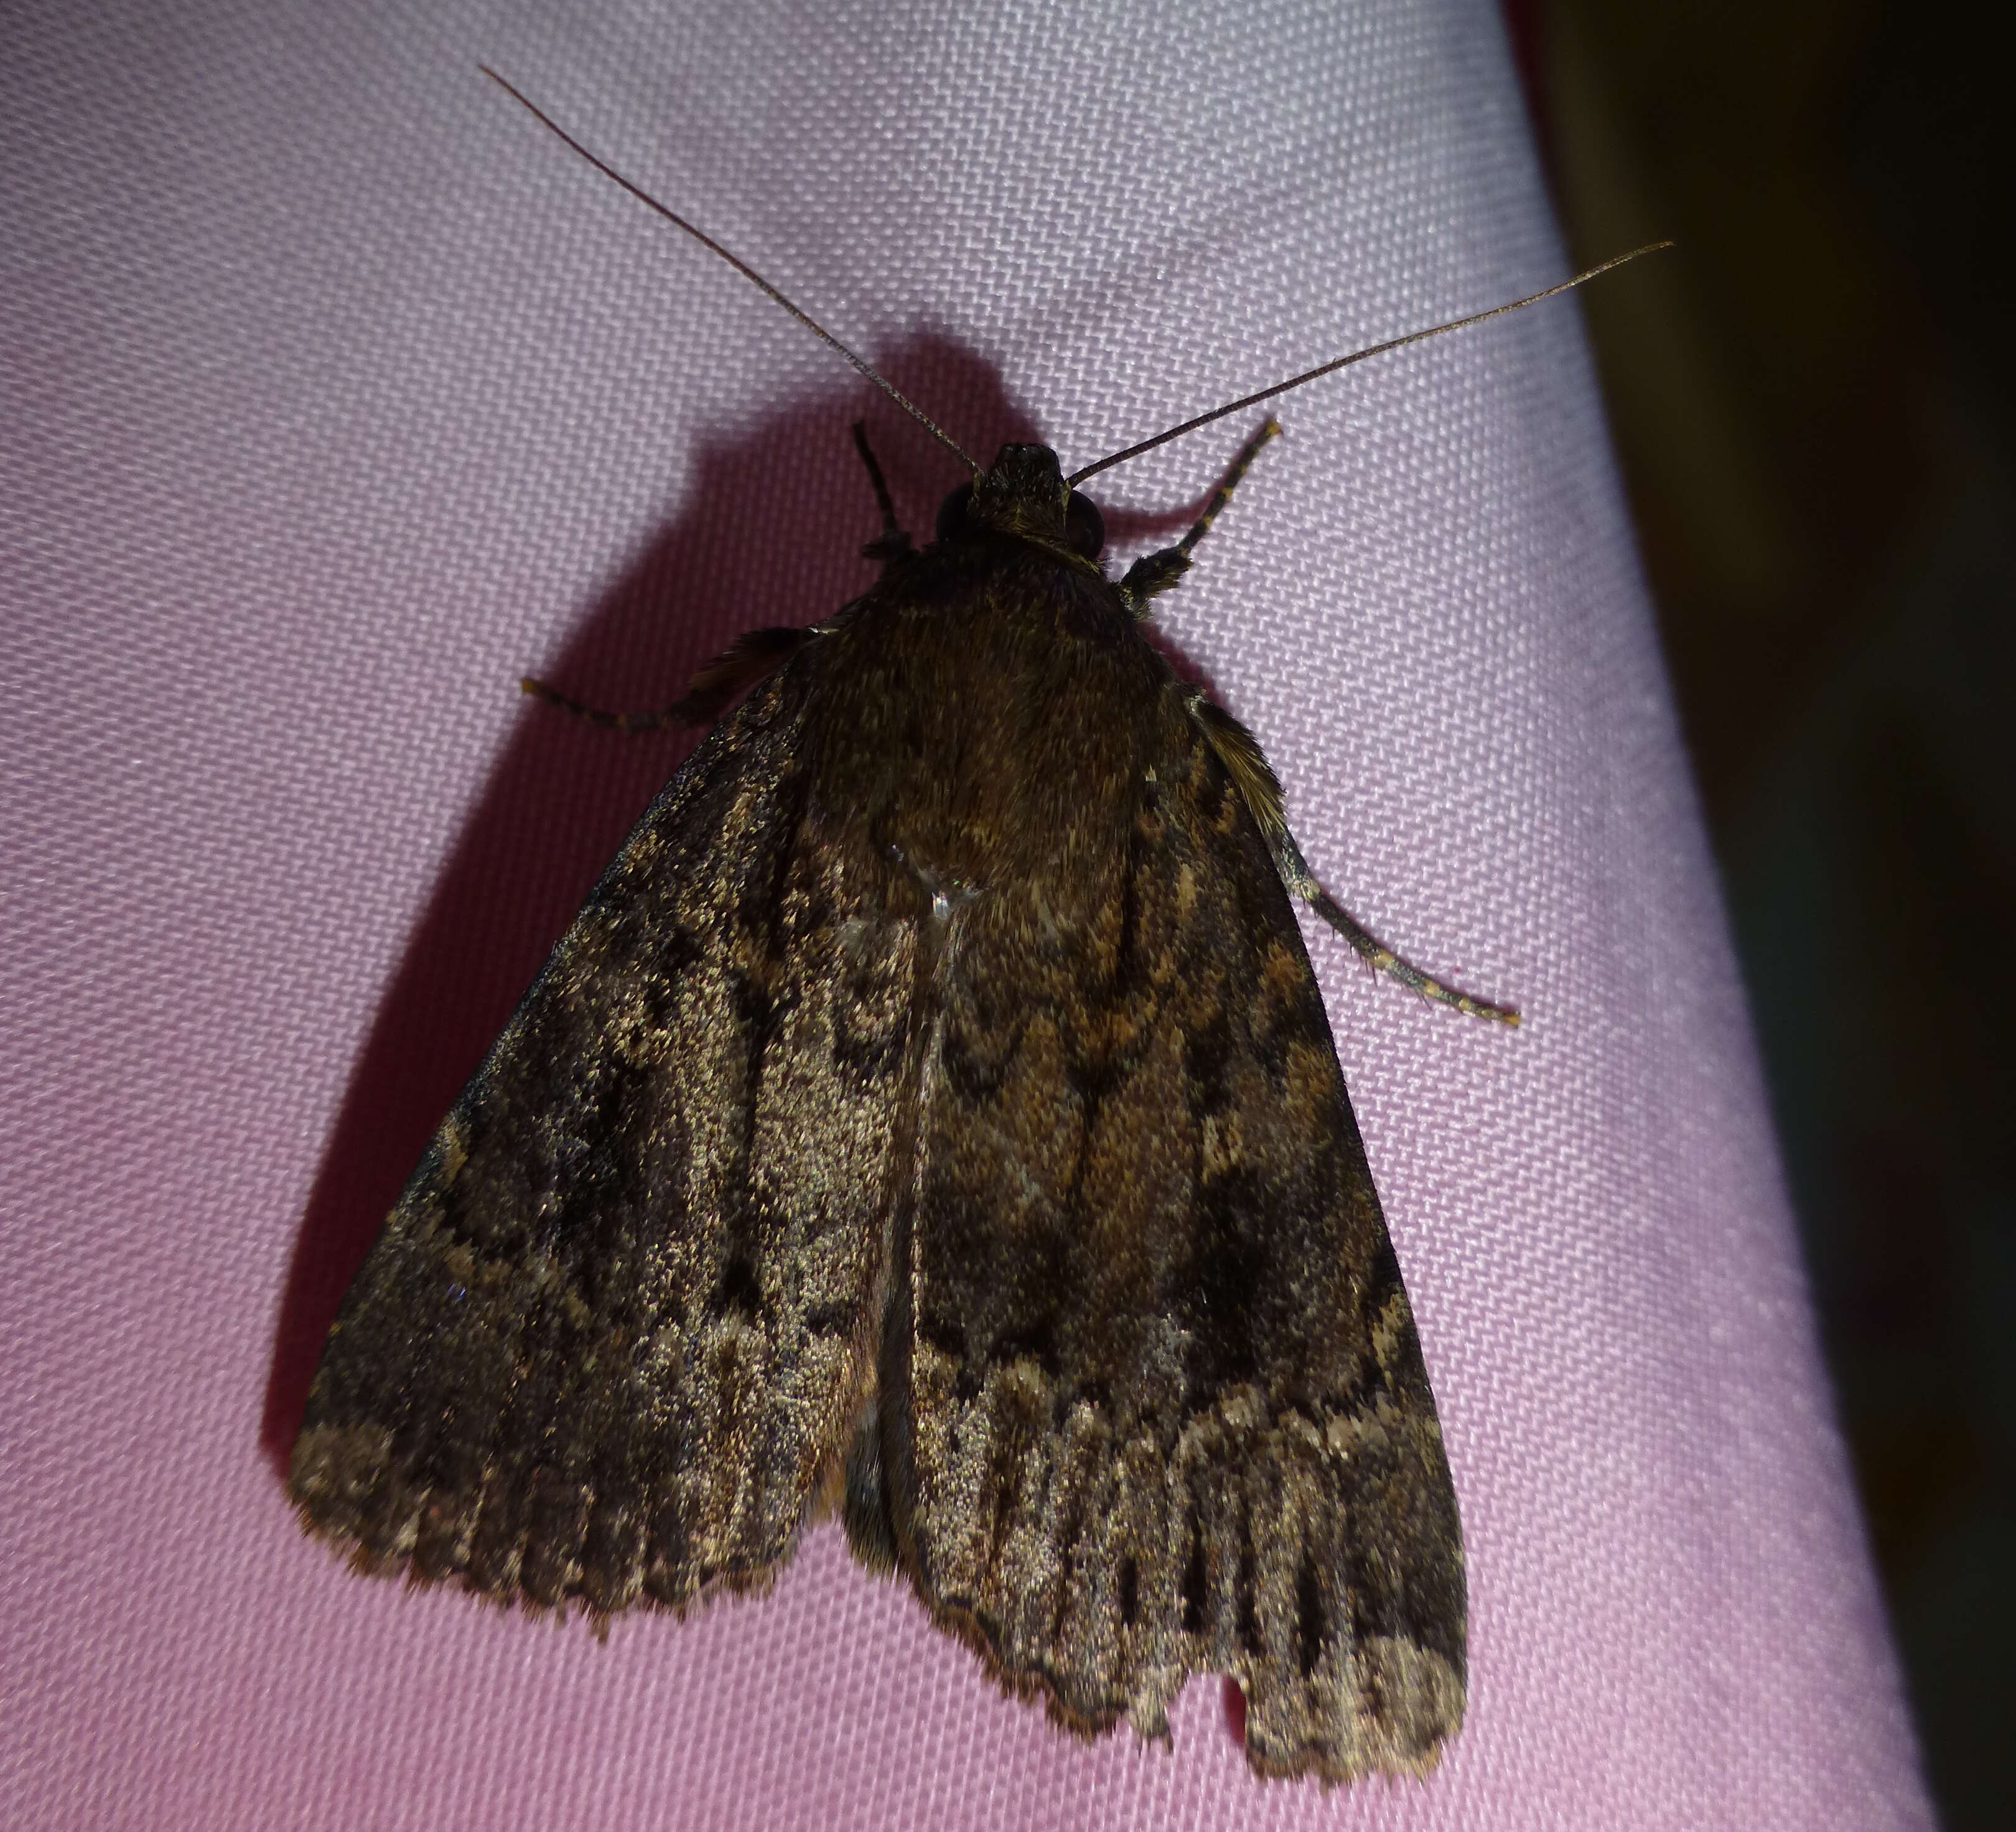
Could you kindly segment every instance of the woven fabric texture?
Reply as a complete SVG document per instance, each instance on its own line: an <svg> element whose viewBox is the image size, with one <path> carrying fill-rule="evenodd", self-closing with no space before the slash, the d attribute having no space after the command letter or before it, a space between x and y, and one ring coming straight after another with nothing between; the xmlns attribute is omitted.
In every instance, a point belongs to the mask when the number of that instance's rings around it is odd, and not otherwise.
<svg viewBox="0 0 2016 1832"><path fill-rule="evenodd" d="M0 1819L19 1827L1899 1827L1928 1823L1906 1719L1824 1385L1739 988L1572 300L1366 365L1280 404L1285 425L1161 618L1170 645L1266 744L1307 855L1348 908L1395 946L1529 1017L1516 1035L1418 1005L1316 932L1311 945L1421 1326L1466 1521L1473 1599L1471 1718L1431 1780L1331 1793L1251 1779L1222 1680L1190 1686L1168 1750L1064 1739L817 1529L770 1598L589 1634L354 1578L296 1529L279 1474L337 1298L444 1108L681 745L616 740L518 699L527 671L604 702L659 703L740 628L818 617L862 587L874 514L846 430L865 409L909 524L925 527L956 466L779 311L570 157L477 72L488 60L866 351L975 452L1038 436L1075 464L1321 358L1546 285L1565 273L1497 14L1481 0L942 4L263 5L13 7L0 30L0 391L5 971L1 977ZM1179 528L1246 430L1220 426L1100 480L1119 559Z"/></svg>

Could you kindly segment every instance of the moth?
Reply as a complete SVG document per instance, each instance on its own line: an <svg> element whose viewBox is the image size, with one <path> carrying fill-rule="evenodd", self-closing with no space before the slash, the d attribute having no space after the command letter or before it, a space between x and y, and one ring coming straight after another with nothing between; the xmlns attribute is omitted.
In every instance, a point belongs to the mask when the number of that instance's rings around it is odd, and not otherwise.
<svg viewBox="0 0 2016 1832"><path fill-rule="evenodd" d="M823 623L747 635L665 713L605 722L718 722L628 837L434 1139L342 1304L312 1384L288 1482L301 1520L367 1571L454 1582L498 1602L609 1616L768 1589L810 1521L837 1514L858 1560L905 1578L934 1621L1070 1730L1168 1738L1167 1707L1194 1672L1230 1675L1246 1694L1245 1753L1262 1776L1425 1773L1463 1715L1466 1585L1458 1508L1413 1320L1292 905L1305 901L1371 963L1433 999L1511 1024L1516 1014L1448 988L1377 944L1318 887L1285 822L1280 786L1251 733L1174 671L1143 630L1269 435L1262 427L1183 539L1109 578L1086 477L1263 394L1066 477L1048 448L1011 444L948 498L928 545L909 542L860 429L855 434L882 516L877 582Z"/></svg>

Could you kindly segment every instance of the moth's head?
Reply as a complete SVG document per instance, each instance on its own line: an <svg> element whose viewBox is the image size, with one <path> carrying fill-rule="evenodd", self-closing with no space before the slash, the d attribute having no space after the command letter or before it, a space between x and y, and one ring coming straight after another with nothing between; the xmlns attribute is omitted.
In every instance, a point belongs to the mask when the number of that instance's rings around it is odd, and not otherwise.
<svg viewBox="0 0 2016 1832"><path fill-rule="evenodd" d="M935 531L940 542L979 539L991 533L1010 533L1059 547L1089 561L1097 560L1104 544L1103 521L1095 504L1065 483L1057 455L1047 447L1028 443L1003 445L994 466L949 494L940 509Z"/></svg>

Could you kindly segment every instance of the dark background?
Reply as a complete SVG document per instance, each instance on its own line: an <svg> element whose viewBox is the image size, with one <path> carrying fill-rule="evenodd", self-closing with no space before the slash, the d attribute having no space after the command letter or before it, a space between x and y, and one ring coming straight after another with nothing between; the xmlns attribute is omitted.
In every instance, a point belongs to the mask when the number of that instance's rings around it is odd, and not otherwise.
<svg viewBox="0 0 2016 1832"><path fill-rule="evenodd" d="M2016 1787L2016 1146L2011 1123L2016 1070L2000 966L2016 928L2016 758L2007 736L2016 664L2016 373L2009 291L1996 289L2016 207L2004 60L1971 12L1921 0L1507 0L1533 113L1578 265L1665 235L1680 242L1619 288L1582 295L1752 1004L1837 1393L1935 1791L1951 1832L2010 1826Z"/></svg>

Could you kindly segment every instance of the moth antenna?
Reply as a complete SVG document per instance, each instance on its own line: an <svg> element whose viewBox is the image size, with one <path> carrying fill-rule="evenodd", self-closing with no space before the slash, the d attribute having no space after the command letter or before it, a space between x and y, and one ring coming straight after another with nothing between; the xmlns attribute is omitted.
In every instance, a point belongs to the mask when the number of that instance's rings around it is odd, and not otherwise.
<svg viewBox="0 0 2016 1832"><path fill-rule="evenodd" d="M982 470L942 429L871 366L751 266L685 218L666 206L585 147L503 77L485 65L479 68L567 146L609 179L707 248L799 321L953 452L977 478Z"/></svg>
<svg viewBox="0 0 2016 1832"><path fill-rule="evenodd" d="M1069 477L1068 484L1075 488L1096 475L1223 418L1272 399L1347 366L1388 352L1524 308L1568 291L1640 256L1675 246L1666 239L1611 257L1568 280L1528 296L1465 317L1403 335L1355 351L1200 415L1085 467Z"/></svg>

